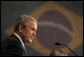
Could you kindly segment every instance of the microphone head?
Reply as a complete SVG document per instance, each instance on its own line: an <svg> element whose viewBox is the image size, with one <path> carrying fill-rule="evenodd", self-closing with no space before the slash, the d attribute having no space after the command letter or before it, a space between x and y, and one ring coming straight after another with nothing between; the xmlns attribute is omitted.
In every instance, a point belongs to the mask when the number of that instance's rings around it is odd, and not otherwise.
<svg viewBox="0 0 84 57"><path fill-rule="evenodd" d="M55 45L59 45L58 46L63 44L56 42L55 41Z"/></svg>

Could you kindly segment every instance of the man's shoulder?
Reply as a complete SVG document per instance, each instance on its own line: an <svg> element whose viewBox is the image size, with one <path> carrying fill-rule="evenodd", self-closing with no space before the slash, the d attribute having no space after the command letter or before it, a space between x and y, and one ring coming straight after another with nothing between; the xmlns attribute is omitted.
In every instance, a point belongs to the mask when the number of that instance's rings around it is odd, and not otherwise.
<svg viewBox="0 0 84 57"><path fill-rule="evenodd" d="M13 34L11 35L5 39L3 40L2 44L12 44L16 43L19 44L19 41L17 37Z"/></svg>
<svg viewBox="0 0 84 57"><path fill-rule="evenodd" d="M24 51L24 50L18 38L14 35L11 35L3 41L1 45L1 52L3 56L4 54L7 55L23 55Z"/></svg>

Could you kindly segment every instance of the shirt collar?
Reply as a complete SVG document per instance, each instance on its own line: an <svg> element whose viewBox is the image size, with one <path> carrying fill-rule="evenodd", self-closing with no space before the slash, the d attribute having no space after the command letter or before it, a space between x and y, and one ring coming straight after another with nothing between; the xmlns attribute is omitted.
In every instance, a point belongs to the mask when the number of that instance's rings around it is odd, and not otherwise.
<svg viewBox="0 0 84 57"><path fill-rule="evenodd" d="M24 47L24 44L21 38L18 34L14 33L15 37L16 35L17 37L21 42Z"/></svg>

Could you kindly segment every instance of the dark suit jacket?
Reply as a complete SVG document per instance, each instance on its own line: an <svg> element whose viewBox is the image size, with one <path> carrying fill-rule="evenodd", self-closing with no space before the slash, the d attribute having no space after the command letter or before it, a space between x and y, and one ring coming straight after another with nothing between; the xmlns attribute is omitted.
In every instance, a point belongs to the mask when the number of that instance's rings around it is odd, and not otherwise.
<svg viewBox="0 0 84 57"><path fill-rule="evenodd" d="M26 56L27 55L26 50L25 48L17 37L13 34L9 37L10 38L5 39L1 45L1 56Z"/></svg>

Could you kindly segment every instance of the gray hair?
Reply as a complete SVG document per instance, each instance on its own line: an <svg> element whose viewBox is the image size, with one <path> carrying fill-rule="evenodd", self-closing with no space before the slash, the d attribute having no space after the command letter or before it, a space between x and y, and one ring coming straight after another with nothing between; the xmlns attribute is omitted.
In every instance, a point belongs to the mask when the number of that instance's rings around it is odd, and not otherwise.
<svg viewBox="0 0 84 57"><path fill-rule="evenodd" d="M38 23L35 18L32 17L28 15L22 15L20 16L16 19L14 28L14 32L19 30L19 25L23 25L23 29L24 28L29 25L28 22L29 21L31 20L35 22L36 23Z"/></svg>

